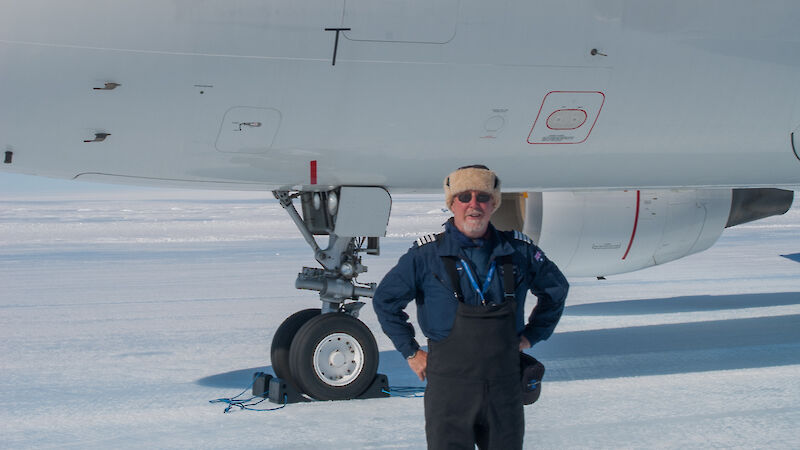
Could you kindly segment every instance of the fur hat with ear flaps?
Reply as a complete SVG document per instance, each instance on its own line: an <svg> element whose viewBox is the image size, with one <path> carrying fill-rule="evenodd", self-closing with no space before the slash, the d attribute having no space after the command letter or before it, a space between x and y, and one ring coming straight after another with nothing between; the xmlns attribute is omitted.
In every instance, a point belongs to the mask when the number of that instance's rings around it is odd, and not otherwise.
<svg viewBox="0 0 800 450"><path fill-rule="evenodd" d="M471 165L462 167L451 173L444 181L444 189L447 207L450 208L455 197L459 194L466 191L476 191L485 192L491 194L495 204L495 212L501 204L501 184L499 179L493 171L482 165Z"/></svg>

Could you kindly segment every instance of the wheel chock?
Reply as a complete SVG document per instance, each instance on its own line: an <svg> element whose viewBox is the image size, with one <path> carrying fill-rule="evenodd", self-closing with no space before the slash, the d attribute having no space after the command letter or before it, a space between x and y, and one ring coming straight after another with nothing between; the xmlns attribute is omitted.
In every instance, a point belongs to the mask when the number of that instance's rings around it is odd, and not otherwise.
<svg viewBox="0 0 800 450"><path fill-rule="evenodd" d="M263 372L255 372L252 390L253 397L261 397L268 398L270 402L278 404L284 404L313 401L297 390L290 384L282 379ZM355 399L363 399L384 398L390 396L389 391L388 377L383 374L376 374L375 378L368 388Z"/></svg>
<svg viewBox="0 0 800 450"><path fill-rule="evenodd" d="M383 398L390 397L389 390L388 378L386 375L378 373L368 388L356 398L361 399Z"/></svg>
<svg viewBox="0 0 800 450"><path fill-rule="evenodd" d="M311 401L300 392L295 389L288 383L282 379L263 372L257 372L253 374L252 396L259 397L268 398L271 403L284 404Z"/></svg>
<svg viewBox="0 0 800 450"><path fill-rule="evenodd" d="M311 401L289 383L280 378L272 377L269 382L269 386L268 397L270 402L278 404L285 404Z"/></svg>
<svg viewBox="0 0 800 450"><path fill-rule="evenodd" d="M257 397L268 397L269 391L269 384L273 376L262 372L257 372L252 375L254 379L252 386L252 396Z"/></svg>

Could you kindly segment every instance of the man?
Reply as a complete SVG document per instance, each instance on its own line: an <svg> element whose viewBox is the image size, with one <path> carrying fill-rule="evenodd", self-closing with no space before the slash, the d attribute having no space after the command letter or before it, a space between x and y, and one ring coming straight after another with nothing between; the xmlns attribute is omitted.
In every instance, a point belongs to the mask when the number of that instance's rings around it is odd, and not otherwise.
<svg viewBox="0 0 800 450"><path fill-rule="evenodd" d="M444 233L420 238L381 282L374 296L373 304L382 328L421 380L428 379L424 401L428 448L474 448L507 449L522 448L524 424L519 352L550 336L562 314L569 285L563 275L526 236L518 232L499 232L490 223L490 217L501 204L500 182L495 173L480 164L459 168L444 180L445 202L454 215L446 224ZM404 309L412 299L416 301L418 322L428 341L428 352L421 349ZM527 289L537 297L538 302L526 324L523 319Z"/></svg>

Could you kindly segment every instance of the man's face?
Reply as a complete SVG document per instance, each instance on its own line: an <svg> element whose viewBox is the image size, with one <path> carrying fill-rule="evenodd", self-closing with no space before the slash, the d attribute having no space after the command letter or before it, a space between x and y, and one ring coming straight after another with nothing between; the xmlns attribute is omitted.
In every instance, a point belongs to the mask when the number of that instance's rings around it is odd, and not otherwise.
<svg viewBox="0 0 800 450"><path fill-rule="evenodd" d="M469 238L474 239L481 238L486 232L492 214L495 208L495 204L490 194L478 191L465 191L455 196L450 208L454 214L454 223L457 229ZM479 202L477 197L488 197L488 201L484 202ZM467 199L467 195L469 195L468 201L464 202L463 200Z"/></svg>

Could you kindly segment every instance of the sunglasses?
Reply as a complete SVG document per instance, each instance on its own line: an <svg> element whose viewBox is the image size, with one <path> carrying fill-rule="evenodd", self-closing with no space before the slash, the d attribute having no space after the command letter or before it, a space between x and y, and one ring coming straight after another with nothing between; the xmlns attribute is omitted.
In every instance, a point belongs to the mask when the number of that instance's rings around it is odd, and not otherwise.
<svg viewBox="0 0 800 450"><path fill-rule="evenodd" d="M487 193L480 192L475 194L476 200L479 203L488 203L491 199L491 195ZM472 192L463 192L458 195L457 198L460 202L465 204L470 202L473 196Z"/></svg>

